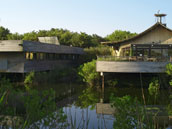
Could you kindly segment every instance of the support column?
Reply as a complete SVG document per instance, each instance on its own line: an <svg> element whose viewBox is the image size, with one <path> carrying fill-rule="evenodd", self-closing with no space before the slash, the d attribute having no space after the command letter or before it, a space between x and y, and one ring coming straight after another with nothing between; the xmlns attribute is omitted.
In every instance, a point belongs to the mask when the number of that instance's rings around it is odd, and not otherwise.
<svg viewBox="0 0 172 129"><path fill-rule="evenodd" d="M102 71L100 74L102 78L102 84L101 93L101 97L100 102L103 103L104 99L104 75Z"/></svg>

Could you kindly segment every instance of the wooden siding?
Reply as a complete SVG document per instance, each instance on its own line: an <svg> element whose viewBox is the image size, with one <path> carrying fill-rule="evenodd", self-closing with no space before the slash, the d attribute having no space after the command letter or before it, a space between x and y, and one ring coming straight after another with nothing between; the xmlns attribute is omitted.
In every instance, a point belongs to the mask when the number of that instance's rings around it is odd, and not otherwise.
<svg viewBox="0 0 172 129"><path fill-rule="evenodd" d="M77 64L77 61L73 59L75 58L79 55L84 53L82 48L74 47L59 45L51 44L36 42L27 41L17 40L3 40L1 41L0 42L0 72L19 73L23 73L33 71L42 71L51 70L57 67L59 68L66 67L67 67L71 65ZM28 52L34 54L32 55L43 53L47 56L53 55L57 55L61 56L65 55L65 56L63 60L61 59L50 59L50 57L42 60L37 59L33 58L35 59L28 60L25 58L25 54L28 53ZM72 59L66 59L67 56L66 55L70 55Z"/></svg>
<svg viewBox="0 0 172 129"><path fill-rule="evenodd" d="M73 47L61 45L50 44L38 42L27 41L17 40L0 40L0 52L23 52L21 51L28 52L36 52L34 53L38 52L49 53L68 54L84 54L83 49L78 47Z"/></svg>
<svg viewBox="0 0 172 129"><path fill-rule="evenodd" d="M64 60L59 59L53 60L49 59L41 60L34 59L30 60L25 59L25 53L23 52L1 52L0 55L0 72L9 73L25 73L33 71L37 72L38 71L42 71L51 70L55 68L63 68L72 66L77 65L77 60L67 59L62 59Z"/></svg>
<svg viewBox="0 0 172 129"><path fill-rule="evenodd" d="M166 66L169 62L125 62L109 61L97 61L96 64L96 71L99 72L108 72L125 73L163 73L165 72Z"/></svg>
<svg viewBox="0 0 172 129"><path fill-rule="evenodd" d="M4 72L17 73L23 73L24 71L24 61L25 63L24 53L20 52L12 52L14 53L10 52L1 52L0 55L0 64L3 64L1 65L0 66L0 72Z"/></svg>
<svg viewBox="0 0 172 129"><path fill-rule="evenodd" d="M0 40L0 52L12 52L10 51L15 52L19 52L23 51L22 42L22 40Z"/></svg>
<svg viewBox="0 0 172 129"><path fill-rule="evenodd" d="M172 32L168 30L161 26L158 26L158 27L147 33L146 33L138 38L134 39L130 41L130 40L123 43L121 45L119 49L119 51L117 55L118 56L122 56L120 55L122 50L122 49L127 47L131 45L132 44L146 44L151 43L149 44L153 43L166 44L172 44Z"/></svg>
<svg viewBox="0 0 172 129"><path fill-rule="evenodd" d="M77 63L72 62L74 61L65 60L49 61L44 60L46 61L38 61L34 60L36 61L26 61L24 67L24 71L25 73L33 71L37 72L42 71L52 70L56 68L60 69L63 68L75 65Z"/></svg>
<svg viewBox="0 0 172 129"><path fill-rule="evenodd" d="M74 47L66 46L62 45L58 45L43 43L37 42L23 41L23 50L27 52L39 52L50 53L54 53L69 54L84 54L83 50L82 48Z"/></svg>

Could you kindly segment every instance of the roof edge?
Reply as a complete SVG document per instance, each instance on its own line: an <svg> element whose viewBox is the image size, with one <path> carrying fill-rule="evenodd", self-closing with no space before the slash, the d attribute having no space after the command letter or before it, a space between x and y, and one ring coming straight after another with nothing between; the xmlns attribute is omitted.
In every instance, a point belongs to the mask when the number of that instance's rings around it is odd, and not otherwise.
<svg viewBox="0 0 172 129"><path fill-rule="evenodd" d="M101 44L105 45L109 45L120 44L124 42L125 42L136 39L141 36L142 36L150 31L154 29L158 26L160 25L161 26L171 32L172 32L172 30L167 27L159 22L158 22L146 30L135 36L131 38L123 40L117 41L113 41L101 42Z"/></svg>

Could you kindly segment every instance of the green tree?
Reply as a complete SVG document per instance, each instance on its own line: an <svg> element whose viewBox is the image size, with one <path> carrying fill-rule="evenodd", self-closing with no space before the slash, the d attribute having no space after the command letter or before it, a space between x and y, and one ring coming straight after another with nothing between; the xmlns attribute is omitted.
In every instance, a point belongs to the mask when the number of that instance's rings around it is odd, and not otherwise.
<svg viewBox="0 0 172 129"><path fill-rule="evenodd" d="M1 26L0 27L0 40L7 40L7 35L10 34L10 33L9 29L5 28Z"/></svg>
<svg viewBox="0 0 172 129"><path fill-rule="evenodd" d="M7 35L7 37L8 40L19 40L23 39L23 35L20 35L19 33L15 33L11 34L13 33Z"/></svg>
<svg viewBox="0 0 172 129"><path fill-rule="evenodd" d="M38 39L37 32L33 31L29 33L25 33L23 36L23 40L34 41L38 41Z"/></svg>
<svg viewBox="0 0 172 129"><path fill-rule="evenodd" d="M105 41L105 39L100 36L99 36L95 34L93 34L92 37L91 42L93 47L98 46L99 46L101 42Z"/></svg>
<svg viewBox="0 0 172 129"><path fill-rule="evenodd" d="M94 60L92 59L97 59L97 56L106 56L104 55L108 56L112 55L113 51L114 50L110 47L108 46L104 46L98 45L100 46L94 47L84 48L84 52L87 54L82 55L80 59L83 60L80 62L86 62Z"/></svg>
<svg viewBox="0 0 172 129"><path fill-rule="evenodd" d="M136 33L132 33L128 31L117 30L115 31L111 34L106 36L106 39L110 41L119 41L123 40L128 39L137 35Z"/></svg>

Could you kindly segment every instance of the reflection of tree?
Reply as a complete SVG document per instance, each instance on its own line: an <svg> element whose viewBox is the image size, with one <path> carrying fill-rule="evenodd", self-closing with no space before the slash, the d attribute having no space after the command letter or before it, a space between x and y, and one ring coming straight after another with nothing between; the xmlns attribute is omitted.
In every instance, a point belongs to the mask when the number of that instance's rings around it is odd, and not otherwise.
<svg viewBox="0 0 172 129"><path fill-rule="evenodd" d="M95 109L94 108L96 104L99 100L99 93L95 91L95 89L91 87L89 87L83 91L82 95L79 96L77 102L75 104L78 106L82 108L86 108L90 106L91 106L91 109Z"/></svg>

